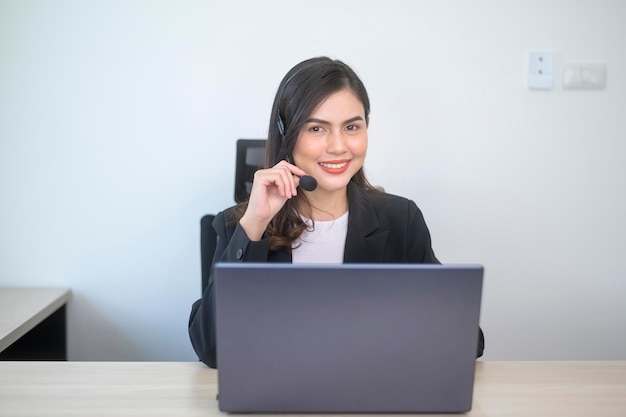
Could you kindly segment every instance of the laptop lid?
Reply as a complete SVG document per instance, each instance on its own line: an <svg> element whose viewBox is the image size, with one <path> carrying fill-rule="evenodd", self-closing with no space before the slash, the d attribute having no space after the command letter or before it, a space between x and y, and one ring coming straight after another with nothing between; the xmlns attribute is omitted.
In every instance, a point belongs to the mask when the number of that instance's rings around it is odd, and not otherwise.
<svg viewBox="0 0 626 417"><path fill-rule="evenodd" d="M482 266L465 266L400 264L352 264L324 265L225 263L215 265L216 317L219 409L230 412L299 413L465 412L471 409L483 274Z"/></svg>

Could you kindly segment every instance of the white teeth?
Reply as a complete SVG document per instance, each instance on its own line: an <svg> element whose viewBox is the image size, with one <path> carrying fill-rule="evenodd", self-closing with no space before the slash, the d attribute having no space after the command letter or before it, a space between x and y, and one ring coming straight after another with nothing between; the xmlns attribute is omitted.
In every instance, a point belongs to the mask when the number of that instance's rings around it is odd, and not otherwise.
<svg viewBox="0 0 626 417"><path fill-rule="evenodd" d="M320 163L320 165L327 168L336 169L344 167L347 163L348 162L342 162L344 163L336 164Z"/></svg>

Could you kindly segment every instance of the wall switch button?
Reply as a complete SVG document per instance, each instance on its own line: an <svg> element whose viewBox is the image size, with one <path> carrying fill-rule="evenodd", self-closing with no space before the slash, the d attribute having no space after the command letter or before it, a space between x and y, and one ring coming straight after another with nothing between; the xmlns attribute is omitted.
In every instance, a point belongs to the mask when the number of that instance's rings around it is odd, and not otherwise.
<svg viewBox="0 0 626 417"><path fill-rule="evenodd" d="M563 89L604 89L606 84L606 62L569 62L563 64Z"/></svg>

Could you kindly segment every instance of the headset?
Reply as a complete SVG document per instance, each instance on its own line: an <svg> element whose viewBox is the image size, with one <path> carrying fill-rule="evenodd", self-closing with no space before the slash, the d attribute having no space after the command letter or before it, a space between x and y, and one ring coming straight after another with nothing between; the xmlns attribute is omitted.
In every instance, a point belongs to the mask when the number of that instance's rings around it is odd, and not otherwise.
<svg viewBox="0 0 626 417"><path fill-rule="evenodd" d="M287 146L285 134L286 133L285 124L281 116L280 109L280 103L282 99L282 95L285 88L289 82L303 70L310 67L312 65L306 65L298 70L288 78L282 85L277 96L277 127L282 139L282 148L284 152L285 160L290 163L292 163L291 159L287 153ZM316 189L317 185L316 179L308 175L300 176L300 187L307 191L312 191Z"/></svg>

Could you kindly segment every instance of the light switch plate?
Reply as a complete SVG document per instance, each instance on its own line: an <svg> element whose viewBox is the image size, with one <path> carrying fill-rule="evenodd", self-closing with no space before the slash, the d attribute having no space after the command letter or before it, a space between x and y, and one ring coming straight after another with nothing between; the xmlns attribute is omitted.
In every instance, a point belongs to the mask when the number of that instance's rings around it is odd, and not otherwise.
<svg viewBox="0 0 626 417"><path fill-rule="evenodd" d="M595 62L587 61L585 62L567 62L563 64L563 89L604 89L606 84L606 62Z"/></svg>
<svg viewBox="0 0 626 417"><path fill-rule="evenodd" d="M531 89L548 90L553 88L554 84L554 53L550 51L533 51L528 53L528 87Z"/></svg>

